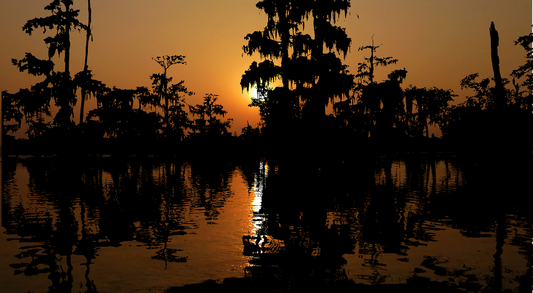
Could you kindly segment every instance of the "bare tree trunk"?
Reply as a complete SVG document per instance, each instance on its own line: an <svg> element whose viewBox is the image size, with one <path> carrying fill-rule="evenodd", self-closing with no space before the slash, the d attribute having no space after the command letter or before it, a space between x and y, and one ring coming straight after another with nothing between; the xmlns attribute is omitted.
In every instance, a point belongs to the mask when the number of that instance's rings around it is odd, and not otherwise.
<svg viewBox="0 0 533 293"><path fill-rule="evenodd" d="M64 59L65 65L65 76L70 76L69 66L70 62L70 28L71 24L70 19L67 19L67 21L65 29L66 34L65 55ZM65 6L65 10L68 16L68 13L70 9L70 5L68 1L64 1ZM69 15L68 18L70 18Z"/></svg>
<svg viewBox="0 0 533 293"><path fill-rule="evenodd" d="M500 62L498 54L499 38L498 33L493 22L491 22L490 30L491 48L491 52L492 66L494 74L495 84L494 100L494 104L497 109L501 109L505 105L504 96L504 91L502 79L499 64Z"/></svg>
<svg viewBox="0 0 533 293"><path fill-rule="evenodd" d="M372 43L371 50L370 63L369 74L369 78L370 84L373 84L374 80L373 81L374 77L374 49L375 51L373 36L372 37Z"/></svg>
<svg viewBox="0 0 533 293"><path fill-rule="evenodd" d="M84 78L88 78L87 74L88 72L88 59L89 41L92 33L91 30L91 16L92 12L91 8L91 4L90 0L88 0L88 22L86 34L85 56L84 65ZM84 105L87 94L86 84L82 88L81 94L82 94L81 98L80 117L80 122L78 123L82 124L83 123L84 113Z"/></svg>
<svg viewBox="0 0 533 293"><path fill-rule="evenodd" d="M497 216L496 221L497 226L496 229L496 251L494 255L493 254L494 260L494 272L493 279L494 277L493 290L496 292L501 292L503 288L502 287L502 268L503 270L502 261L502 256L504 243L507 236L506 227L507 227L506 222L505 214L502 212Z"/></svg>
<svg viewBox="0 0 533 293"><path fill-rule="evenodd" d="M59 109L54 122L58 123L60 127L66 126L71 123L72 109L71 103L73 98L74 93L72 87L69 68L70 64L70 35L71 21L69 13L71 5L70 1L61 1L65 6L65 21L64 28L66 36L65 37L65 46L64 61L65 65L62 79L62 83L60 91L60 95L58 98L58 103Z"/></svg>
<svg viewBox="0 0 533 293"><path fill-rule="evenodd" d="M163 82L164 82L163 87L163 92L165 103L165 125L167 129L167 133L164 135L168 136L169 134L170 127L169 126L169 100L168 89L167 70L170 65L168 65L164 67L164 71Z"/></svg>
<svg viewBox="0 0 533 293"><path fill-rule="evenodd" d="M325 24L328 24L326 19L322 11L313 11L314 19L314 23L315 31L314 29L316 46L311 53L314 55L314 59L320 62L324 62L322 61L324 54L323 49L325 36L323 32ZM313 107L317 109L311 109L314 113L315 117L311 117L318 122L321 127L323 122L324 117L326 117L326 104L329 102L322 100L329 98L326 96L323 97L324 93L319 93L318 95L312 98ZM316 85L316 81L313 82L313 87L317 86ZM325 72L320 72L319 76L323 74Z"/></svg>
<svg viewBox="0 0 533 293"><path fill-rule="evenodd" d="M289 60L289 54L288 50L290 42L289 21L287 18L287 9L282 2L278 8L279 26L281 30L280 34L281 42L281 46L282 68L286 67ZM289 89L289 80L285 74L282 74L282 80L283 88Z"/></svg>

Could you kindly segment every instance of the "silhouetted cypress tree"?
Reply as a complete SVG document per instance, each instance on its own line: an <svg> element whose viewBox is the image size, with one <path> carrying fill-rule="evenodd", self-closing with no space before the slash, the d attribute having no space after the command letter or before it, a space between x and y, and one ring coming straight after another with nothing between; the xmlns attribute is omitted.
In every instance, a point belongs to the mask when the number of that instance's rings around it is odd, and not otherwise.
<svg viewBox="0 0 533 293"><path fill-rule="evenodd" d="M23 116L23 111L21 103L21 96L28 92L27 88L26 90L22 90L15 94L11 94L6 91L2 91L1 95L2 123L2 132L1 134L3 138L9 132L15 133L21 126ZM7 123L14 119L14 123Z"/></svg>
<svg viewBox="0 0 533 293"><path fill-rule="evenodd" d="M268 20L264 30L248 34L245 38L249 43L242 48L245 54L252 55L257 51L264 60L260 63L254 62L243 75L241 81L242 88L249 89L254 86L262 89L266 88L277 80L281 80L282 85L268 91L261 99L252 102L252 106L259 106L266 128L272 128L277 135L285 131L295 131L301 117L309 117L308 121L324 120L325 114L325 107L335 98L348 95L353 79L333 50L346 55L351 43L343 28L333 25L342 12L346 15L351 1L339 0L319 0L313 1L295 0L291 1L267 0L258 2L256 6L267 14ZM311 18L313 22L314 38L303 32L306 22ZM273 60L281 60L276 65ZM321 124L314 122L313 127ZM324 48L329 51L324 53Z"/></svg>
<svg viewBox="0 0 533 293"><path fill-rule="evenodd" d="M211 94L205 94L203 103L193 106L189 106L191 115L199 117L193 120L193 130L203 136L214 137L229 135L228 131L231 125L232 119L230 118L223 122L219 117L224 117L227 113L227 111L223 109L222 105L216 103L217 99L217 95Z"/></svg>
<svg viewBox="0 0 533 293"><path fill-rule="evenodd" d="M526 52L526 60L524 64L520 66L516 69L512 71L511 75L515 84L515 88L516 90L514 103L517 108L526 109L530 110L530 114L533 109L533 49L532 45L533 41L533 33L523 36L519 37L514 43L523 47ZM523 77L526 79L520 84L516 84L515 78L519 79ZM520 86L524 87L528 90L521 93L518 88Z"/></svg>
<svg viewBox="0 0 533 293"><path fill-rule="evenodd" d="M168 112L170 99L168 91L168 83L172 81L172 77L167 77L167 71L169 67L175 64L187 64L184 60L185 56L181 55L176 55L170 56L166 55L164 56L160 56L153 58L163 69L163 74L154 74L150 77L152 78L154 87L157 89L157 93L162 101L164 101L165 121L168 125Z"/></svg>
<svg viewBox="0 0 533 293"><path fill-rule="evenodd" d="M442 125L445 119L444 115L448 107L448 103L456 96L452 90L445 90L434 87L432 88L424 88L410 87L405 90L406 113L410 136L415 137L422 137L424 130L426 137L429 137L429 125Z"/></svg>
<svg viewBox="0 0 533 293"><path fill-rule="evenodd" d="M363 62L358 64L358 73L356 74L356 78L359 78L359 84L366 85L375 83L374 79L375 75L375 68L378 66L386 66L397 63L399 59L394 59L391 57L378 57L374 54L380 46L374 45L374 40L372 35L372 44L358 48L358 51L361 51L369 49L370 51L370 57L365 57Z"/></svg>
<svg viewBox="0 0 533 293"><path fill-rule="evenodd" d="M166 55L153 58L164 70L162 74L152 74L151 78L152 82L153 94L156 99L152 101L152 105L156 105L162 107L164 112L164 134L166 137L170 137L176 134L181 141L184 135L184 128L188 126L188 121L187 116L183 108L185 105L183 99L184 95L193 95L194 93L186 89L183 80L176 84L170 84L172 81L172 77L167 77L167 72L168 68L175 64L186 64L184 55L174 55L170 56Z"/></svg>
<svg viewBox="0 0 533 293"><path fill-rule="evenodd" d="M44 40L48 47L48 60L50 60L57 54L64 53L64 72L53 72L53 67L46 70L42 69L38 69L39 75L46 74L47 78L41 86L46 87L50 85L54 88L51 97L54 98L59 110L54 119L54 123L60 126L65 126L71 124L72 108L76 102L74 90L75 90L70 74L70 31L74 29L80 30L88 28L77 20L79 10L73 10L71 7L73 3L71 0L54 0L43 9L50 11L51 15L43 18L35 18L30 20L23 26L23 30L27 33L31 35L34 29L43 28L43 33L48 29L55 29L57 33L52 37L46 37ZM34 74L29 70L38 68L44 64L42 60L35 57L30 53L26 53L26 58L19 60L12 59L13 64L17 66L21 72L27 70L30 74Z"/></svg>
<svg viewBox="0 0 533 293"><path fill-rule="evenodd" d="M390 117L385 112L399 110L399 103L403 100L400 96L402 95L401 91L400 84L406 76L407 71L403 70L392 71L389 76L389 80L382 83L377 83L374 79L377 66L387 66L392 64L396 64L398 60L391 57L380 57L376 56L376 50L381 46L376 46L372 36L372 44L360 47L358 51L370 50L370 57L365 57L363 62L358 64L358 70L355 77L359 79L354 88L354 93L356 96L352 103L358 102L351 107L344 107L343 111L354 111L356 116L359 116L360 124L354 126L362 130L355 130L362 133L362 137L366 138L373 135L383 134L384 128L390 128L383 125L392 123ZM391 103L394 99L395 103ZM385 104L388 104L386 108Z"/></svg>

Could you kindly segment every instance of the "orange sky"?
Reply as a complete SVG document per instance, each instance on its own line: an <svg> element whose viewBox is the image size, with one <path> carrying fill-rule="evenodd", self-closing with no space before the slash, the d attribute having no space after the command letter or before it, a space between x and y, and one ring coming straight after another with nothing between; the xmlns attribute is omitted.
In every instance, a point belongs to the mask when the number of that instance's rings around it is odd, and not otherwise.
<svg viewBox="0 0 533 293"><path fill-rule="evenodd" d="M240 78L252 61L261 59L258 55L251 57L241 56L246 34L262 29L266 23L266 15L255 7L257 0L157 0L151 1L129 0L92 0L94 41L90 43L89 66L95 77L110 87L129 88L151 85L150 74L162 71L161 67L150 58L162 55L186 55L187 65L175 65L169 69L169 74L174 77L174 81L185 80L185 85L197 94L187 99L189 104L198 104L206 93L218 94L220 102L234 121L233 131L239 132L248 120L252 126L259 121L258 108L249 108L249 93L240 91ZM467 93L460 90L459 83L468 74L479 72L481 77L492 77L489 30L490 22L494 21L500 36L500 56L502 76L507 78L511 71L524 63L525 51L512 43L519 37L531 32L532 8L530 0L438 0L432 1L422 0L382 1L360 0L351 2L350 14L338 22L352 39L352 48L345 61L352 73L356 73L357 65L366 53L357 51L358 47L370 44L373 34L376 45L383 45L377 52L379 56L391 56L400 60L396 65L377 69L377 80L383 79L392 70L406 67L408 74L404 86L430 87L434 86L452 90L460 96L455 100L462 100ZM0 89L14 93L20 88L27 88L41 79L20 72L11 63L11 58L22 59L25 52L31 52L38 57L45 59L47 52L42 31L37 29L30 37L21 30L27 20L48 15L43 8L52 0L3 0L0 5ZM82 71L85 36L81 33L73 33L71 73ZM87 1L74 0L74 7L81 10L79 20L87 22ZM95 99L88 101L87 111L95 107ZM79 111L76 107L74 121L78 121ZM61 66L61 60L57 59L56 66Z"/></svg>

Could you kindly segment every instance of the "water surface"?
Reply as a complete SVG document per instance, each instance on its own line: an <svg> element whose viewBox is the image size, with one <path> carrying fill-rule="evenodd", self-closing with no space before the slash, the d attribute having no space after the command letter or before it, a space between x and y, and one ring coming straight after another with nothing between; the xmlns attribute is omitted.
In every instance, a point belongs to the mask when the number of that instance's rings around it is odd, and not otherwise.
<svg viewBox="0 0 533 293"><path fill-rule="evenodd" d="M221 160L180 161L151 158L97 158L81 161L52 158L6 158L2 163L2 206L0 244L0 282L8 292L163 292L169 287L233 277L274 278L287 280L310 279L331 282L341 279L367 284L405 283L420 280L440 281L472 292L490 289L518 291L521 283L526 285L531 251L531 218L524 207L522 190L511 184L491 181L489 177L504 178L498 175L480 174L478 169L449 156L417 156L316 163L313 159L276 161L252 159L237 163Z"/></svg>

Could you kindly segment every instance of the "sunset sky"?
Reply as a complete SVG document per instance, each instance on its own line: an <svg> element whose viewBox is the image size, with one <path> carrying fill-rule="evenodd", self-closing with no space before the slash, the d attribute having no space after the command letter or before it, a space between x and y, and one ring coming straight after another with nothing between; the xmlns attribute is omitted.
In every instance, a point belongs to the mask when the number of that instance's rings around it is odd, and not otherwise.
<svg viewBox="0 0 533 293"><path fill-rule="evenodd" d="M258 109L248 107L250 94L240 88L240 78L253 60L260 61L259 55L242 57L242 46L246 44L244 37L255 30L262 30L266 23L266 15L254 6L258 0L157 0L151 1L129 0L92 0L92 24L94 41L90 43L89 66L95 77L110 87L129 88L151 85L150 75L161 71L161 67L150 58L163 55L186 55L187 65L175 65L168 70L175 82L185 79L185 85L197 94L187 99L189 104L197 104L207 92L219 95L219 101L234 120L233 131L239 132L248 120L254 126L259 120ZM467 93L459 88L460 80L469 74L478 72L482 78L492 77L489 28L493 20L500 35L500 56L502 76L507 78L512 70L524 63L525 52L512 41L531 32L532 18L532 5L530 0L404 0L400 1L370 0L352 1L348 16L339 20L336 25L344 27L352 42L351 51L344 61L352 73L356 72L358 64L367 53L356 51L360 46L369 45L374 34L375 45L383 45L377 52L378 56L391 56L400 60L396 65L377 69L377 80L383 80L391 70L405 68L408 72L404 87L410 84L420 87L436 87L453 90L459 96L455 101L462 101ZM36 30L30 37L21 30L28 19L47 16L47 11L43 9L52 0L1 0L0 8L0 89L13 93L43 79L19 72L11 63L11 58L22 59L26 51L44 59L48 55L42 30ZM71 73L81 71L83 67L85 37L83 33L73 33ZM81 10L79 20L87 23L87 1L74 0L74 7ZM93 99L88 102L87 111L95 107L97 102ZM75 107L74 121L78 121L79 108ZM56 66L62 71L61 60L57 59Z"/></svg>

